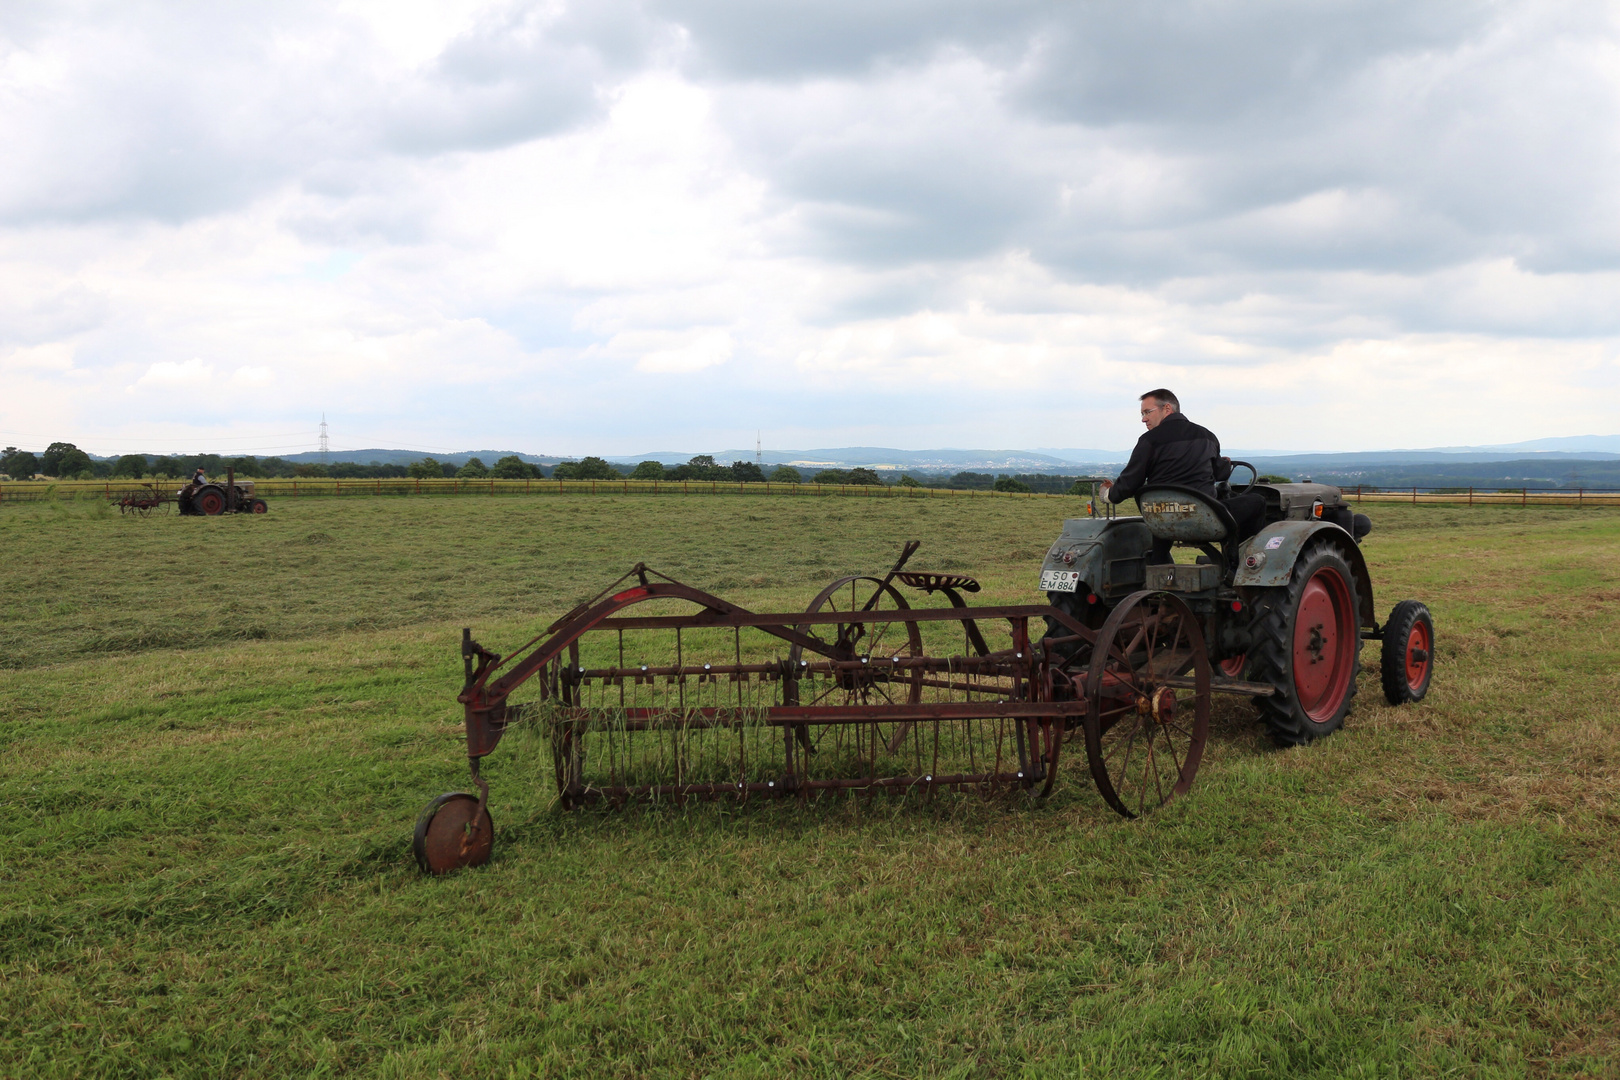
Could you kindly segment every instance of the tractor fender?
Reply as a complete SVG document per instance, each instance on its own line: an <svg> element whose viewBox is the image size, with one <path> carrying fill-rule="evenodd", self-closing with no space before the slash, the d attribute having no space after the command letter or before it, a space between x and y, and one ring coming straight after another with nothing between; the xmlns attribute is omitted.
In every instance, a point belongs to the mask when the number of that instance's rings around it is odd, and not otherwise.
<svg viewBox="0 0 1620 1080"><path fill-rule="evenodd" d="M1360 621L1364 627L1376 626L1376 618L1371 579L1363 554L1351 535L1338 525L1322 521L1284 520L1268 524L1239 547L1233 584L1239 587L1280 587L1288 584L1303 552L1316 540L1325 539L1334 544L1353 572L1358 597Z"/></svg>

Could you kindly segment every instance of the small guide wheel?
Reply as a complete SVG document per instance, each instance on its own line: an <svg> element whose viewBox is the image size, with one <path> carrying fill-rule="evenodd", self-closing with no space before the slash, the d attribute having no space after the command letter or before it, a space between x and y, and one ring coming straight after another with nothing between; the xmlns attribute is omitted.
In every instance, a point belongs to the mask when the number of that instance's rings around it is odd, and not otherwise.
<svg viewBox="0 0 1620 1080"><path fill-rule="evenodd" d="M413 847L416 859L423 872L438 876L463 867L480 866L490 859L493 843L493 823L487 807L480 813L478 796L457 791L442 795L430 802L419 817L415 830Z"/></svg>
<svg viewBox="0 0 1620 1080"><path fill-rule="evenodd" d="M1434 672L1434 628L1431 614L1426 606L1417 601L1405 600L1395 605L1386 624L1382 646L1381 665L1382 684L1388 703L1396 706L1421 701L1427 693Z"/></svg>

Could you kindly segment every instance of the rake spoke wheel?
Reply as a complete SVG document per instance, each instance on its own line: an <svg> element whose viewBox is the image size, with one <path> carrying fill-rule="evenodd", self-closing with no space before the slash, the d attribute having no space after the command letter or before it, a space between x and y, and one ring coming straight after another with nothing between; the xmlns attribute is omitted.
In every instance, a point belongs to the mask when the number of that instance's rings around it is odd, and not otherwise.
<svg viewBox="0 0 1620 1080"><path fill-rule="evenodd" d="M1086 678L1087 712L1084 731L1091 772L1101 794L1111 807L1125 817L1139 817L1191 788L1206 743L1210 708L1211 667L1201 629L1190 608L1178 597L1163 593L1138 592L1127 598L1111 613L1101 630Z"/></svg>
<svg viewBox="0 0 1620 1080"><path fill-rule="evenodd" d="M922 671L896 667L894 658L915 658L924 655L920 626L899 614L911 609L901 593L881 578L856 576L837 579L813 599L805 612L896 612L895 619L876 622L805 625L797 629L827 643L823 656L806 655L797 644L790 651L790 660L797 671L803 662L830 659L851 664L836 677L807 685L800 705L871 705L916 704L922 701ZM910 726L902 723L887 729L875 724L878 739L893 753Z"/></svg>
<svg viewBox="0 0 1620 1080"><path fill-rule="evenodd" d="M479 813L477 796L466 793L449 793L438 797L425 808L416 825L413 847L418 864L424 872L439 875L461 868L482 865L490 859L493 843L493 823L487 807Z"/></svg>

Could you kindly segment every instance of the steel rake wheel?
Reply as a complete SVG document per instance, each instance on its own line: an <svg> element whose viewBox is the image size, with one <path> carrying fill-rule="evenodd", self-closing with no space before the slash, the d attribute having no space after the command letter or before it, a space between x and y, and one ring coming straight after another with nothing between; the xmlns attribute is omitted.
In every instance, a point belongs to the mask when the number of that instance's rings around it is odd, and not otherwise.
<svg viewBox="0 0 1620 1080"><path fill-rule="evenodd" d="M1127 818L1139 817L1191 788L1208 738L1211 667L1198 621L1183 599L1166 593L1139 592L1127 598L1111 613L1100 632L1086 678L1087 712L1084 730L1090 769L1100 793L1113 809Z"/></svg>
<svg viewBox="0 0 1620 1080"><path fill-rule="evenodd" d="M922 636L918 624L898 618L892 621L797 628L814 636L829 638L829 656L847 666L811 696L800 701L801 705L918 704L922 699L922 673L918 670L896 670L894 659L924 656ZM813 599L806 609L807 615L827 611L908 611L911 607L895 587L881 577L853 576L835 580ZM895 753L911 727L907 722L887 726L873 725L874 737L891 753ZM806 660L802 646L794 645L788 656L791 666L799 668ZM808 733L801 728L801 743L814 752Z"/></svg>
<svg viewBox="0 0 1620 1080"><path fill-rule="evenodd" d="M413 839L413 851L419 867L426 873L441 875L455 869L482 865L488 861L492 852L494 829L487 806L481 808L479 796L458 792L444 794L430 802L419 817Z"/></svg>

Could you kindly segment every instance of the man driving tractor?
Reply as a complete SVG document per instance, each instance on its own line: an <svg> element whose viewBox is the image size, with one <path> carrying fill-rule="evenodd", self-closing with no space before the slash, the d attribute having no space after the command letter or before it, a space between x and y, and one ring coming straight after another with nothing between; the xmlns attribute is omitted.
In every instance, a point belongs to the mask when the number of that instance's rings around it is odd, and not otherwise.
<svg viewBox="0 0 1620 1080"><path fill-rule="evenodd" d="M1103 481L1100 494L1114 505L1132 498L1151 485L1175 484L1197 489L1212 498L1218 498L1216 484L1228 479L1232 470L1230 459L1222 456L1219 439L1207 429L1190 421L1180 411L1178 398L1169 389L1159 388L1140 395L1140 417L1147 430L1139 439L1128 462L1116 481ZM1221 500L1238 526L1240 538L1253 535L1264 522L1265 504L1263 496L1251 493ZM1171 540L1155 539L1148 564L1171 563Z"/></svg>

